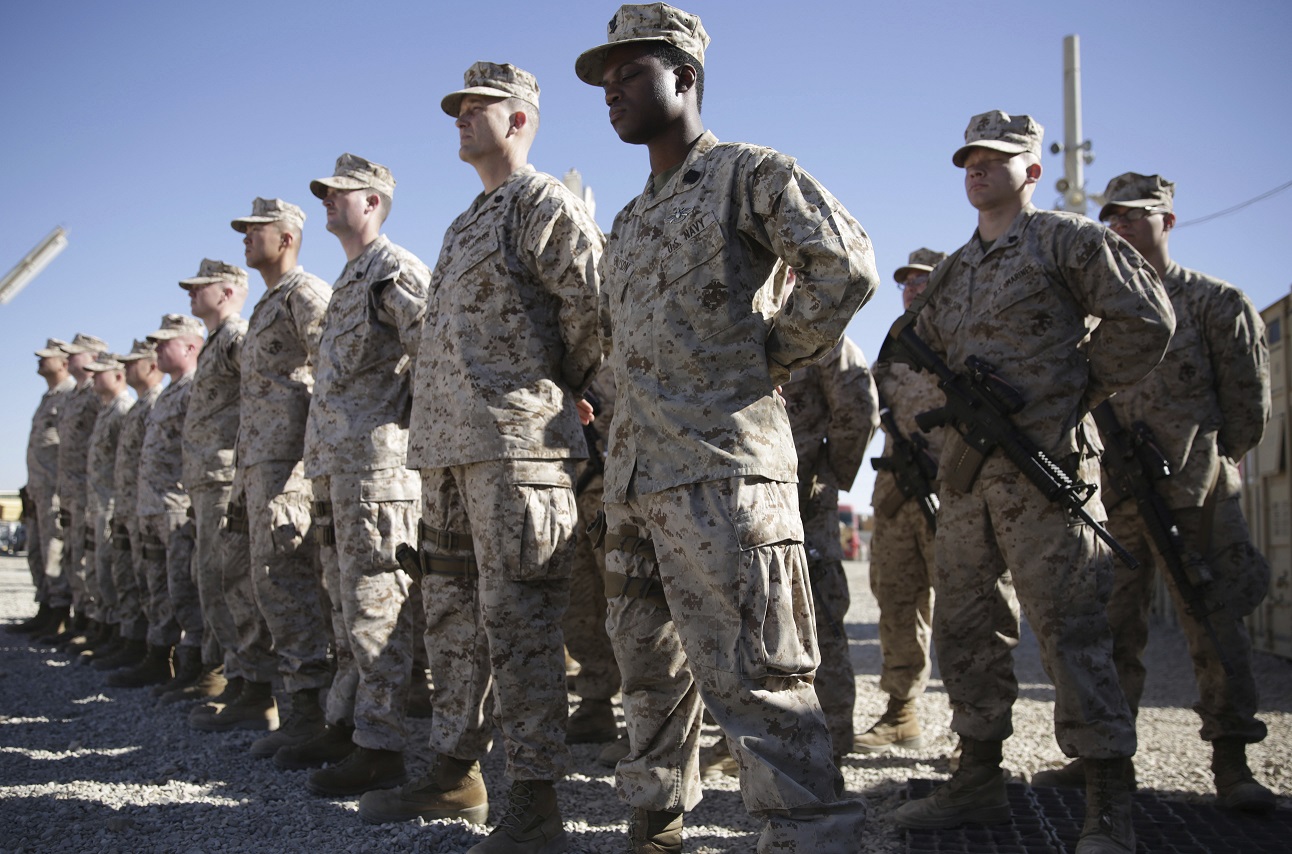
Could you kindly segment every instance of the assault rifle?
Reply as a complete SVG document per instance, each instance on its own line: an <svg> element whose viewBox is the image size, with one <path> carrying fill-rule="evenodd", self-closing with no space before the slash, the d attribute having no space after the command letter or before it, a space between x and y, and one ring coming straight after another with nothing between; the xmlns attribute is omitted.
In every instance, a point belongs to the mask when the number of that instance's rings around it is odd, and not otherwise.
<svg viewBox="0 0 1292 854"><path fill-rule="evenodd" d="M902 495L917 502L931 530L936 532L936 516L939 508L938 497L932 486L937 477L937 463L931 456L927 439L919 432L908 436L901 431L891 410L885 406L879 410L881 424L892 440L894 452L891 456L872 458L871 465L877 471L891 472Z"/></svg>
<svg viewBox="0 0 1292 854"><path fill-rule="evenodd" d="M1137 568L1139 563L1083 506L1096 492L1096 486L1074 479L1029 438L1016 428L1009 417L1022 410L1024 402L1018 391L996 375L994 366L975 356L966 359L967 375L955 372L917 335L912 324L905 324L894 338L917 366L936 375L947 400L946 406L915 416L922 431L949 424L961 435L973 457L957 468L970 473L965 482L970 483L990 452L998 448L1046 498L1089 526L1128 567Z"/></svg>
<svg viewBox="0 0 1292 854"><path fill-rule="evenodd" d="M1188 614L1206 631L1227 674L1233 675L1232 659L1209 617L1227 608L1227 603L1204 559L1186 543L1170 510L1153 484L1171 475L1170 465L1156 444L1151 429L1143 422L1135 422L1129 431L1121 425L1108 400L1093 409L1093 415L1105 447L1102 459L1103 468L1116 492L1135 501L1141 517L1158 553L1166 564Z"/></svg>

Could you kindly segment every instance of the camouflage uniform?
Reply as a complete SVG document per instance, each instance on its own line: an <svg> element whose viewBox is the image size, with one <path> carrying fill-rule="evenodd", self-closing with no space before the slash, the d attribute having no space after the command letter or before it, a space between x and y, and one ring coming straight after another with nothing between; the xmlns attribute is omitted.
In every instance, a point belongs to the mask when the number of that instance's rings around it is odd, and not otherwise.
<svg viewBox="0 0 1292 854"><path fill-rule="evenodd" d="M817 363L795 371L782 390L798 456L799 498L820 661L814 683L830 732L836 756L851 752L854 737L853 716L856 695L855 680L844 622L851 601L842 561L843 555L839 534L838 490L851 488L880 418L875 385L861 349L845 336L830 354Z"/></svg>
<svg viewBox="0 0 1292 854"><path fill-rule="evenodd" d="M635 808L690 811L700 799L698 760L701 700L725 732L740 767L745 808L767 820L759 850L780 846L829 851L848 849L864 813L859 801L836 801L842 778L833 763L829 733L811 682L818 660L802 527L795 488L797 456L784 404L772 389L835 346L848 320L873 292L877 279L869 237L836 200L788 156L748 144L721 144L706 131L672 174L649 180L644 192L619 213L602 262L603 313L618 396L605 473L608 578L625 577L609 601L608 627L623 674L629 754L617 767L617 789ZM783 263L794 267L798 278L786 304ZM655 558L631 546L634 537L649 538Z"/></svg>
<svg viewBox="0 0 1292 854"><path fill-rule="evenodd" d="M556 179L523 165L491 194L481 196L449 226L435 271L419 352L408 464L422 470L424 534L421 544L431 567L421 589L427 612L427 650L436 683L431 743L435 751L468 760L484 759L494 722L481 712L490 687L506 745L509 777L514 780L552 780L562 775L568 762L564 727L567 709L560 622L567 605L577 510L573 491L575 460L587 456L575 403L600 365L596 269L604 239L585 207ZM463 571L452 575L434 569L437 561L447 561ZM491 323L489 335L478 334L484 317Z"/></svg>
<svg viewBox="0 0 1292 854"><path fill-rule="evenodd" d="M917 502L907 499L901 492L891 471L878 471L873 489L874 527L871 543L870 586L880 610L878 627L882 661L879 688L891 697L903 701L913 700L924 692L931 671L930 648L933 601L932 582L934 571L934 534ZM943 406L945 398L932 375L917 371L901 362L878 362L874 371L880 397L892 413L900 430L908 436L919 431L914 416ZM936 428L925 435L931 456L936 459L942 450L943 428ZM886 434L882 457L894 455L893 439Z"/></svg>
<svg viewBox="0 0 1292 854"><path fill-rule="evenodd" d="M193 372L170 382L160 394L147 418L139 465L137 508L142 563L139 575L146 581L147 597L145 612L148 624L147 643L153 647L173 646L183 640L184 645L201 647L203 638L203 622L198 596L191 569L195 527L188 515L192 503L182 481L182 431L193 385Z"/></svg>
<svg viewBox="0 0 1292 854"><path fill-rule="evenodd" d="M1065 754L1100 759L1132 756L1136 747L1134 727L1114 671L1105 607L1112 582L1112 556L1089 526L1076 524L1056 505L1048 502L1002 453L990 454L968 491L954 489L955 462L965 446L957 433L948 433L943 451L936 554L934 635L941 670L953 710L952 729L964 738L996 743L1011 735L1011 708L1018 692L1010 652L1017 642L1018 610L1004 585L1008 568L1019 601L1040 642L1044 665L1056 687L1055 737ZM1082 481L1097 484L1098 462L1089 443L1088 408L1141 379L1159 360L1173 328L1171 307L1152 269L1125 242L1098 225L1075 215L1040 211L1028 204L989 249L975 235L961 250L918 318L918 333L951 367L962 366L971 354L988 361L1019 391L1026 405L1012 419L1018 430ZM1095 519L1105 516L1096 494L1086 506Z"/></svg>
<svg viewBox="0 0 1292 854"><path fill-rule="evenodd" d="M398 566L393 553L398 543L414 541L418 516L420 483L416 473L405 469L411 389L405 366L408 353L416 353L418 326L425 307L429 270L418 258L381 235L346 265L336 282L322 327L304 446L305 476L314 479L313 491L318 511L313 524L324 531L320 556L332 605L338 669L328 696L326 715L329 724L354 723L353 743L370 749L402 751L405 737L404 710L412 661L412 622L409 578Z"/></svg>
<svg viewBox="0 0 1292 854"><path fill-rule="evenodd" d="M312 536L311 505L313 493L302 463L305 427L314 383L313 365L317 363L319 337L331 290L326 283L297 266L263 294L253 310L242 351L242 399L255 403L244 408L238 444L239 477L245 490L256 602L270 631L284 687L289 693L326 686L330 676L327 658L330 610L324 612L317 540Z"/></svg>
<svg viewBox="0 0 1292 854"><path fill-rule="evenodd" d="M139 474L143 441L148 417L162 391L162 385L158 384L140 395L127 415L121 428L116 454L114 479L113 534L114 548L126 547L125 561L113 563L113 582L117 595L122 636L128 640L145 640L148 624L144 604L147 599L148 583L143 571L142 539L137 508Z"/></svg>
<svg viewBox="0 0 1292 854"><path fill-rule="evenodd" d="M87 578L96 606L96 618L102 623L119 624L118 597L113 575L121 573L116 564L128 563L128 555L124 555L112 545L112 521L115 511L114 497L116 454L123 425L134 402L124 389L111 403L101 408L91 435L88 457L87 519L94 534L94 550L87 554ZM106 369L123 370L119 362L97 364L116 365Z"/></svg>
<svg viewBox="0 0 1292 854"><path fill-rule="evenodd" d="M1269 360L1260 315L1241 290L1225 282L1170 263L1161 277L1176 315L1176 330L1162 362L1142 382L1112 398L1113 409L1124 428L1142 420L1150 427L1174 474L1154 485L1174 517L1186 544L1204 557L1229 608L1209 616L1213 625L1228 621L1217 633L1232 640L1228 653L1235 672L1228 677L1205 630L1187 612L1171 574L1165 574L1189 646L1200 693L1201 737L1205 740L1235 739L1252 744L1266 736L1266 725L1256 718L1258 691L1252 674L1250 640L1242 620L1265 598L1270 578L1270 565L1252 543L1240 503L1241 478L1234 461L1242 458L1260 439L1270 412ZM1114 633L1114 654L1118 675L1133 713L1137 712L1146 674L1140 657L1146 644L1155 568L1161 564L1134 501L1119 495L1108 497L1110 531L1142 562L1135 571L1118 564L1108 612Z"/></svg>
<svg viewBox="0 0 1292 854"><path fill-rule="evenodd" d="M32 567L33 580L37 588L37 601L52 607L70 606L70 592L60 593L61 565L64 544L59 514L60 508L57 485L59 437L58 428L60 410L76 385L74 378L69 376L60 383L44 393L33 417L27 452L28 490L36 512L36 524L29 532L29 543L39 543L40 564Z"/></svg>
<svg viewBox="0 0 1292 854"><path fill-rule="evenodd" d="M596 437L595 444L586 428L584 437L589 439L589 459L580 464L576 471L576 499L579 520L575 551L570 578L570 601L562 622L562 630L568 651L579 664L579 670L574 682L574 692L583 700L609 700L620 691L621 675L606 628L605 559L604 550L595 547L592 539L586 532L603 509L603 480L606 437L614 415L615 391L612 371L607 366L599 372L584 397L596 401L596 422L589 426Z"/></svg>
<svg viewBox="0 0 1292 854"><path fill-rule="evenodd" d="M248 321L235 315L224 319L208 336L198 358L183 434L183 482L191 498L195 528L193 576L197 584L205 629L203 659L208 666L223 662L226 678L240 677L259 684L271 681L275 670L269 634L257 607L251 578L248 532L226 528L224 521L232 495L235 450L240 422L241 352ZM214 262L204 260L197 278L182 281L180 286L197 286L213 279L217 285L234 274L217 272Z"/></svg>
<svg viewBox="0 0 1292 854"><path fill-rule="evenodd" d="M64 548L62 556L62 570L57 586L70 592L71 602L76 612L94 616L86 580L86 545L90 530L86 515L87 465L90 436L101 405L93 390L91 380L87 380L69 395L59 412L58 492L64 527Z"/></svg>

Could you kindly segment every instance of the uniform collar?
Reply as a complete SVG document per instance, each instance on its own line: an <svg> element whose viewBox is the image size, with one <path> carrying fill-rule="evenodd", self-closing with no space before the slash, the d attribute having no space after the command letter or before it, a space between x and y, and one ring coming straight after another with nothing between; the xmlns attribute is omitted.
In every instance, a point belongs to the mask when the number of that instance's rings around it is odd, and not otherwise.
<svg viewBox="0 0 1292 854"><path fill-rule="evenodd" d="M536 169L530 164L526 163L516 169L491 193L482 193L476 197L471 206L465 213L460 225L465 227L481 217L485 213L504 203L509 191L514 183L533 174Z"/></svg>
<svg viewBox="0 0 1292 854"><path fill-rule="evenodd" d="M1029 201L1016 216L1005 233L995 241L989 249L984 249L981 239L976 229L962 256L962 260L969 265L976 267L990 254L999 250L1016 245L1038 211Z"/></svg>
<svg viewBox="0 0 1292 854"><path fill-rule="evenodd" d="M700 183L706 167L705 156L718 144L718 140L712 132L706 130L694 143L683 162L663 189L657 194L653 192L653 176L648 176L643 193L638 198L634 213L651 209L678 194L689 190Z"/></svg>

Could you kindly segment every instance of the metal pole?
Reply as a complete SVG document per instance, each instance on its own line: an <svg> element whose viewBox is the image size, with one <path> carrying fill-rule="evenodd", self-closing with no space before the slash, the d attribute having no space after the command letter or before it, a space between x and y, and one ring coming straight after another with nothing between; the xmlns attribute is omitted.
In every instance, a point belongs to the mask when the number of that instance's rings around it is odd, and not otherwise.
<svg viewBox="0 0 1292 854"><path fill-rule="evenodd" d="M1082 133L1081 89L1079 37L1075 34L1064 38L1064 89L1065 131L1063 148L1064 158L1064 179L1066 186L1060 188L1064 196L1063 210L1084 214L1087 206L1083 173L1083 149L1087 149Z"/></svg>

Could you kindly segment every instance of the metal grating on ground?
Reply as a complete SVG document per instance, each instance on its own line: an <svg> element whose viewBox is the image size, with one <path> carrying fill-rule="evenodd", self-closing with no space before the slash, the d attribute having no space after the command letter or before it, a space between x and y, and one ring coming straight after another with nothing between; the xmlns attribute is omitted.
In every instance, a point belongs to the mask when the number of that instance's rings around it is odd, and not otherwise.
<svg viewBox="0 0 1292 854"><path fill-rule="evenodd" d="M1163 798L1153 792L1142 790L1136 793L1133 819L1139 854L1198 854L1202 852L1242 852L1246 854L1284 854L1292 849L1292 812L1281 810L1266 816L1249 816L1222 810L1212 805ZM1014 812L1011 823L993 826L969 826L944 830L906 830L906 850L915 854L947 854L964 851L973 854L1064 854L1075 850L1086 808L1083 789L1033 788L1018 782L1007 785L1007 794ZM939 781L913 780L908 785L908 798L926 797Z"/></svg>

